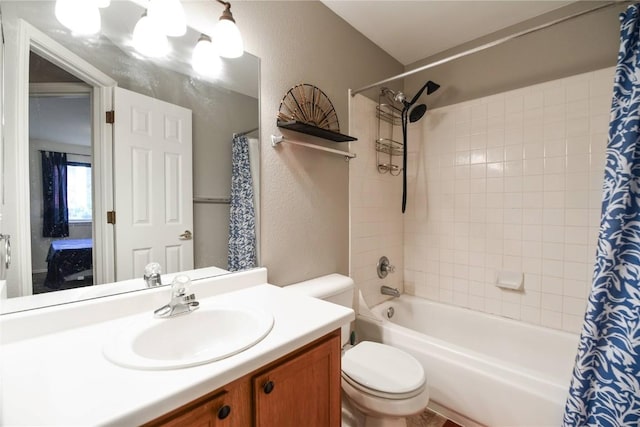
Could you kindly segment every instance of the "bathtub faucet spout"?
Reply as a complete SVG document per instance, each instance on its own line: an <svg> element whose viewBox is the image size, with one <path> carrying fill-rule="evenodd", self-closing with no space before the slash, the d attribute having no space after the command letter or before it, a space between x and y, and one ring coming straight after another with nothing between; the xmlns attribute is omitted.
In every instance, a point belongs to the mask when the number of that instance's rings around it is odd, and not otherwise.
<svg viewBox="0 0 640 427"><path fill-rule="evenodd" d="M400 295L400 291L396 288L394 288L384 285L382 286L381 286L380 290L383 295L387 295L395 297L399 297Z"/></svg>

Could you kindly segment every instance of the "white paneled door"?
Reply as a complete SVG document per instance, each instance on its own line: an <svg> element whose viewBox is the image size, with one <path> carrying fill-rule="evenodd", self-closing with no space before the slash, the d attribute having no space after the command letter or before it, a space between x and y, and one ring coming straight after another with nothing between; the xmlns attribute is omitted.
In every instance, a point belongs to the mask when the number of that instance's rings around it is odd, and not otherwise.
<svg viewBox="0 0 640 427"><path fill-rule="evenodd" d="M114 130L114 177L116 222L115 227L116 267L116 281L142 277L146 263L155 262L161 263L163 274L193 269L193 226L192 149L192 112L188 109L120 88L116 88L114 96L115 117Z"/></svg>

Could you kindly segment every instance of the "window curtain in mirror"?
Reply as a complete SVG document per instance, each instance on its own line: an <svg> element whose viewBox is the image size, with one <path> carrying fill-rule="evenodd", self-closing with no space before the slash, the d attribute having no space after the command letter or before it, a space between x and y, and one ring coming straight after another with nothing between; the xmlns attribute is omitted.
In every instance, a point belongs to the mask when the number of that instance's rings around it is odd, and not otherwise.
<svg viewBox="0 0 640 427"><path fill-rule="evenodd" d="M230 205L230 217L228 249L228 270L237 271L256 267L256 243L254 197L249 151L249 142L247 136L235 136L232 142L232 175Z"/></svg>
<svg viewBox="0 0 640 427"><path fill-rule="evenodd" d="M69 236L68 209L67 202L67 157L66 153L41 151L42 173L43 199L43 237L65 237Z"/></svg>
<svg viewBox="0 0 640 427"><path fill-rule="evenodd" d="M606 158L602 211L592 290L589 298L563 421L563 426L640 426L640 151L640 10L638 5L632 5L621 16L621 41L614 83L612 109Z"/></svg>

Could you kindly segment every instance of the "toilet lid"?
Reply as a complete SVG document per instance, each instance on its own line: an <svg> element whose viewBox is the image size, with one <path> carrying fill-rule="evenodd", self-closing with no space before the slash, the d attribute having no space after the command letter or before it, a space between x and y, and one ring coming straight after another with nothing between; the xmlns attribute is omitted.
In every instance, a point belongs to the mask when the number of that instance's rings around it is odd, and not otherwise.
<svg viewBox="0 0 640 427"><path fill-rule="evenodd" d="M423 387L425 380L423 367L415 358L403 351L388 345L367 341L363 341L347 351L342 358L342 372L354 381L370 389L392 394L408 393Z"/></svg>

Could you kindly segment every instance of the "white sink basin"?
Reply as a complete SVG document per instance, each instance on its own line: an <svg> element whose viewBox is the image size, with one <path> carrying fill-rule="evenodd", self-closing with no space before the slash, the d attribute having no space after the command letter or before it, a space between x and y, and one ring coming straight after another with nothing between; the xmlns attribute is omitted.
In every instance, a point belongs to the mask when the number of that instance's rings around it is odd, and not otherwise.
<svg viewBox="0 0 640 427"><path fill-rule="evenodd" d="M172 318L160 319L150 317L136 322L117 334L104 346L103 351L106 358L116 364L124 367L147 370L156 370L182 368L208 363L228 357L248 349L263 339L271 330L274 322L273 315L261 310L232 306L208 306L192 312Z"/></svg>

